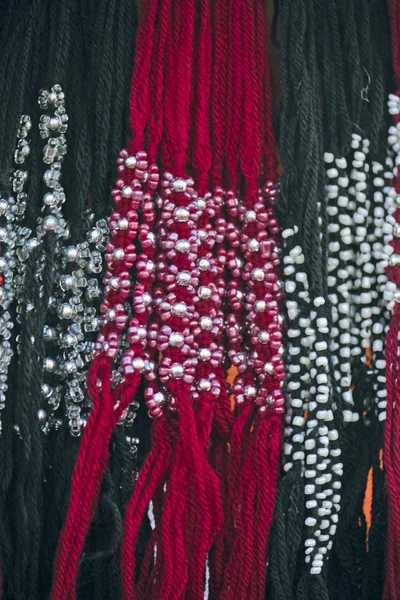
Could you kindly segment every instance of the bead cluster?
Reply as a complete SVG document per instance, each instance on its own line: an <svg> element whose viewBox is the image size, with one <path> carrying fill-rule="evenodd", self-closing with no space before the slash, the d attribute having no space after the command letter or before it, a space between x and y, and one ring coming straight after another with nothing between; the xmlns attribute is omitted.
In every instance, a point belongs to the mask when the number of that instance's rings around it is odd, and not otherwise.
<svg viewBox="0 0 400 600"><path fill-rule="evenodd" d="M253 370L253 380L250 385L256 389L255 402L260 413L272 408L278 415L284 412L284 402L281 389L283 384L284 376L282 337L280 318L280 305L282 294L279 283L279 267L280 263L277 251L278 228L274 213L277 192L273 183L269 181L263 191L259 191L254 201L246 197L240 207L241 229L240 243L244 259L243 281L246 292L245 301L246 318L245 339L245 348L249 365ZM244 381L249 372L235 386L236 390L241 382L243 386L242 395L246 396Z"/></svg>
<svg viewBox="0 0 400 600"><path fill-rule="evenodd" d="M19 256L25 247L30 230L21 225L24 216L26 205L26 194L24 190L28 177L27 170L23 169L30 152L30 145L28 136L33 125L29 116L23 115L20 120L16 148L14 155L15 168L12 174L12 189L13 195L0 198L0 411L5 408L8 376L8 371L14 352L12 340L12 332L14 324L10 311L15 299L15 276ZM1 418L0 420L0 433L1 431Z"/></svg>
<svg viewBox="0 0 400 600"><path fill-rule="evenodd" d="M56 254L56 273L54 294L50 300L47 323L43 332L46 345L46 356L43 366L45 375L42 391L46 403L39 414L43 430L47 432L53 426L57 427L61 422L57 414L57 409L61 404L66 414L71 434L79 437L82 428L85 424L90 406L86 390L86 380L88 367L93 357L95 337L100 327L99 309L100 297L102 292L100 279L103 270L102 257L108 237L108 228L106 222L101 220L93 224L94 216L89 214L86 220L93 225L88 231L86 241L75 245L59 245Z"/></svg>
<svg viewBox="0 0 400 600"><path fill-rule="evenodd" d="M329 332L326 300L322 297L310 298L304 255L300 246L296 245L297 227L283 230L284 248L284 271L288 328L287 332L288 342L286 362L287 366L287 376L285 386L287 395L286 434L285 452L286 458L284 469L288 471L296 465L300 466L305 480L304 485L306 515L305 524L306 531L305 550L306 562L310 564L310 574L319 574L322 569L324 558L332 546L332 537L335 533L340 507L340 479L343 465L339 462L340 452L334 414L335 406L332 401L332 384L328 342Z"/></svg>
<svg viewBox="0 0 400 600"><path fill-rule="evenodd" d="M388 103L389 113L393 116L394 124L389 128L388 143L389 150L386 166L388 170L386 176L387 184L384 188L384 201L387 213L386 219L383 226L384 244L380 267L385 271L387 278L385 285L384 297L388 311L391 313L391 318L396 319L398 314L397 305L400 301L400 278L399 274L400 258L400 207L398 183L398 166L400 162L400 99L398 95L390 94ZM386 416L386 392L383 388L383 377L381 374L379 391L381 397L378 406L380 410L380 419L384 420ZM396 183L396 188L389 186L389 181L394 176ZM380 361L384 366L384 358L382 354Z"/></svg>

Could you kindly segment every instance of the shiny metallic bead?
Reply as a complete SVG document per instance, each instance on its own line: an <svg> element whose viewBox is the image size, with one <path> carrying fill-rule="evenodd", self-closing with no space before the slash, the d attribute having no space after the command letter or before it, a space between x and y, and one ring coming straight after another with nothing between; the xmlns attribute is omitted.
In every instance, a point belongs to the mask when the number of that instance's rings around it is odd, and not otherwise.
<svg viewBox="0 0 400 600"><path fill-rule="evenodd" d="M137 160L135 156L127 156L125 160L125 166L130 169L135 169L137 164Z"/></svg>
<svg viewBox="0 0 400 600"><path fill-rule="evenodd" d="M245 394L249 397L255 397L257 393L257 390L255 386L247 385L249 386L245 386L244 390Z"/></svg>
<svg viewBox="0 0 400 600"><path fill-rule="evenodd" d="M182 271L177 273L177 281L179 285L187 286L189 285L191 280L191 276L189 272L187 271Z"/></svg>
<svg viewBox="0 0 400 600"><path fill-rule="evenodd" d="M133 359L132 364L133 367L135 371L142 372L144 371L145 365L143 358L137 357Z"/></svg>
<svg viewBox="0 0 400 600"><path fill-rule="evenodd" d="M59 282L60 287L63 291L67 291L71 289L74 285L75 281L74 277L71 275L65 275L60 278L60 284Z"/></svg>
<svg viewBox="0 0 400 600"><path fill-rule="evenodd" d="M173 191L181 193L186 191L187 187L187 184L185 180L180 178L176 178L178 179L174 179L171 183L171 188Z"/></svg>
<svg viewBox="0 0 400 600"><path fill-rule="evenodd" d="M43 369L49 372L55 371L54 370L56 366L56 362L52 358L48 357L44 359Z"/></svg>
<svg viewBox="0 0 400 600"><path fill-rule="evenodd" d="M186 208L180 207L178 207L174 212L174 216L177 222L187 222L189 218L189 212Z"/></svg>
<svg viewBox="0 0 400 600"><path fill-rule="evenodd" d="M266 308L266 302L263 300L259 300L255 302L254 307L255 311L258 312L265 312Z"/></svg>
<svg viewBox="0 0 400 600"><path fill-rule="evenodd" d="M67 303L63 303L59 308L59 313L62 319L71 319L74 314L74 310L71 304Z"/></svg>
<svg viewBox="0 0 400 600"><path fill-rule="evenodd" d="M202 316L199 322L201 329L208 331L212 329L212 327L213 323L211 318L207 316Z"/></svg>
<svg viewBox="0 0 400 600"><path fill-rule="evenodd" d="M125 198L130 198L132 195L133 191L131 187L129 186L124 186L121 191L121 195Z"/></svg>
<svg viewBox="0 0 400 600"><path fill-rule="evenodd" d="M47 215L43 220L43 228L47 231L53 231L57 228L58 224L58 220L56 217L52 215Z"/></svg>
<svg viewBox="0 0 400 600"><path fill-rule="evenodd" d="M43 330L44 339L47 341L52 341L56 339L56 330L46 325Z"/></svg>
<svg viewBox="0 0 400 600"><path fill-rule="evenodd" d="M51 398L53 394L54 390L53 389L49 384L45 383L41 385L41 391L43 396L47 399Z"/></svg>
<svg viewBox="0 0 400 600"><path fill-rule="evenodd" d="M171 312L175 315L179 317L183 317L187 312L187 306L185 302L176 302L172 307Z"/></svg>
<svg viewBox="0 0 400 600"><path fill-rule="evenodd" d="M201 379L198 383L197 385L199 390L205 392L210 391L212 386L210 381L206 379Z"/></svg>
<svg viewBox="0 0 400 600"><path fill-rule="evenodd" d="M389 266L399 266L400 264L400 255L398 254L392 254L389 258Z"/></svg>
<svg viewBox="0 0 400 600"><path fill-rule="evenodd" d="M0 201L0 215L3 215L7 210L9 206L7 200L6 200L3 198L1 198Z"/></svg>
<svg viewBox="0 0 400 600"><path fill-rule="evenodd" d="M68 261L73 262L74 262L77 260L78 256L78 249L74 246L68 246L65 250L66 257Z"/></svg>
<svg viewBox="0 0 400 600"><path fill-rule="evenodd" d="M31 252L37 248L40 244L40 241L36 238L32 238L27 242L26 247L29 252Z"/></svg>
<svg viewBox="0 0 400 600"><path fill-rule="evenodd" d="M267 331L260 331L258 334L258 341L262 344L267 344L269 341L270 337Z"/></svg>
<svg viewBox="0 0 400 600"><path fill-rule="evenodd" d="M256 212L253 210L247 210L245 214L245 221L248 223L254 222L256 219Z"/></svg>
<svg viewBox="0 0 400 600"><path fill-rule="evenodd" d="M125 218L121 218L117 220L118 229L123 230L127 230L129 226L129 221Z"/></svg>
<svg viewBox="0 0 400 600"><path fill-rule="evenodd" d="M198 262L198 267L200 271L208 271L210 268L210 264L209 260L205 258L201 258Z"/></svg>
<svg viewBox="0 0 400 600"><path fill-rule="evenodd" d="M211 359L211 351L207 348L201 348L198 353L200 361L207 361Z"/></svg>
<svg viewBox="0 0 400 600"><path fill-rule="evenodd" d="M119 284L120 282L119 278L115 276L116 277L111 277L109 282L111 289L112 287L115 291L116 290L119 288Z"/></svg>
<svg viewBox="0 0 400 600"><path fill-rule="evenodd" d="M170 346L175 347L181 347L184 343L184 337L181 333L177 332L173 332L170 336L169 341Z"/></svg>
<svg viewBox="0 0 400 600"><path fill-rule="evenodd" d="M212 290L207 286L200 286L198 293L200 298L204 300L207 300L211 298L212 294Z"/></svg>
<svg viewBox="0 0 400 600"><path fill-rule="evenodd" d="M147 306L151 304L152 300L152 299L151 295L147 292L146 292L142 294L142 300L144 305Z"/></svg>
<svg viewBox="0 0 400 600"><path fill-rule="evenodd" d="M0 227L0 242L6 242L7 240L7 231L4 227Z"/></svg>
<svg viewBox="0 0 400 600"><path fill-rule="evenodd" d="M76 372L77 370L77 365L74 363L76 362L70 361L69 360L64 362L63 367L68 374L71 374Z"/></svg>
<svg viewBox="0 0 400 600"><path fill-rule="evenodd" d="M121 248L117 248L113 251L112 255L112 258L115 260L123 260L125 257L125 251Z"/></svg>
<svg viewBox="0 0 400 600"><path fill-rule="evenodd" d="M96 243L100 240L101 236L100 232L98 229L94 228L87 233L87 238L90 244L91 243Z"/></svg>
<svg viewBox="0 0 400 600"><path fill-rule="evenodd" d="M260 245L257 239L252 239L248 241L247 246L247 247L250 252L258 252L260 248Z"/></svg>
<svg viewBox="0 0 400 600"><path fill-rule="evenodd" d="M175 245L175 249L179 252L181 253L185 253L189 252L190 248L190 242L187 240L178 240Z"/></svg>
<svg viewBox="0 0 400 600"><path fill-rule="evenodd" d="M40 423L44 423L46 420L47 416L46 412L42 409L41 408L38 412L38 418Z"/></svg>
<svg viewBox="0 0 400 600"><path fill-rule="evenodd" d="M264 372L267 374L273 374L274 370L274 368L272 364L268 362L264 364Z"/></svg>
<svg viewBox="0 0 400 600"><path fill-rule="evenodd" d="M171 376L175 379L179 379L183 377L184 373L184 368L181 364L177 363L173 363L170 368L170 370Z"/></svg>
<svg viewBox="0 0 400 600"><path fill-rule="evenodd" d="M265 275L263 269L259 268L255 268L252 272L252 276L255 281L260 281L258 282L264 281Z"/></svg>
<svg viewBox="0 0 400 600"><path fill-rule="evenodd" d="M400 236L400 223L398 223L396 222L393 226L393 237L395 238L399 238Z"/></svg>

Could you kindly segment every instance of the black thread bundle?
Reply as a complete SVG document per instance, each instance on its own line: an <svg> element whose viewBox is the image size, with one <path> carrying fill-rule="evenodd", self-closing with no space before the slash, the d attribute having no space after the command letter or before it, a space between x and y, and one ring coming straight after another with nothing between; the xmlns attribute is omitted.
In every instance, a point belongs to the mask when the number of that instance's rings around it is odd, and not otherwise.
<svg viewBox="0 0 400 600"><path fill-rule="evenodd" d="M326 295L328 278L327 261L329 238L326 210L324 152L330 152L336 157L347 157L350 165L352 134L357 134L370 141L369 167L375 159L385 165L387 128L386 103L387 91L391 89L390 38L386 3L379 0L334 0L326 2L318 0L280 0L279 5L281 65L281 94L279 104L279 148L283 169L278 207L281 229L299 227L296 241L285 243L283 262L296 243L302 245L310 288L310 296ZM304 555L304 522L305 518L304 473L300 465L295 463L291 470L281 475L276 501L273 537L270 548L271 581L268 596L276 600L331 598L339 599L378 598L382 592L383 555L382 538L385 519L385 496L382 482L383 474L380 463L381 426L376 417L373 405L375 401L374 383L367 364L358 358L352 358L354 408L360 416L359 422L347 428L334 412L336 426L339 432L343 466L341 511L334 544L329 562L320 575L309 575ZM373 474L372 520L368 536L363 504L368 475ZM332 332L332 310L328 301L326 315ZM333 402L338 406L341 401L337 390L333 389ZM373 197L372 177L367 192L368 199ZM368 220L368 235L372 226Z"/></svg>
<svg viewBox="0 0 400 600"><path fill-rule="evenodd" d="M68 117L67 153L63 166L63 184L66 196L63 213L69 224L72 244L84 240L84 210L90 206L97 219L108 215L110 186L115 176L114 164L128 132L129 95L136 27L136 6L128 0L66 0L60 3L49 0L19 0L3 4L0 27L0 76L2 83L0 91L0 193L10 193L10 171L20 116L25 112L31 116L34 124L29 161L29 184L26 217L28 226L34 229L41 209L43 190L42 141L37 130L39 115L37 100L40 89L59 83L65 92ZM42 333L54 281L55 241L51 234L46 239L42 291L35 275L37 255L33 253L28 260L22 299L23 309L32 301L36 310L22 319L20 330L21 355L11 364L10 381L13 381L3 414L3 432L0 438L0 562L5 598L23 600L46 597L49 593L55 549L67 506L71 474L79 441L71 437L66 423L46 437L41 430L37 415L40 405L44 348ZM112 440L111 462L100 496L99 508L88 543L79 598L103 598L118 597L119 577L116 569L123 508L132 487L139 457L132 454L126 436L137 437L137 425L130 430L120 427ZM144 420L140 413L137 420Z"/></svg>

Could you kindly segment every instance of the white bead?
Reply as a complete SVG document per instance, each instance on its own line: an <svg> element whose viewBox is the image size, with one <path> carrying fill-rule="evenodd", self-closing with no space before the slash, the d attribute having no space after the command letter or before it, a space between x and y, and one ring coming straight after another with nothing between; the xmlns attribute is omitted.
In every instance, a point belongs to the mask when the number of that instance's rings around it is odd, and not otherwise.
<svg viewBox="0 0 400 600"><path fill-rule="evenodd" d="M293 460L297 460L301 461L304 460L305 455L303 451L298 451L293 454Z"/></svg>
<svg viewBox="0 0 400 600"><path fill-rule="evenodd" d="M316 444L314 439L310 439L312 438L305 440L305 446L306 450L312 450L314 449Z"/></svg>
<svg viewBox="0 0 400 600"><path fill-rule="evenodd" d="M344 410L343 413L343 418L344 422L348 422L346 423L352 422L352 411L348 410Z"/></svg>
<svg viewBox="0 0 400 600"><path fill-rule="evenodd" d="M310 570L310 574L313 575L319 575L321 572L321 568L319 567L313 566Z"/></svg>
<svg viewBox="0 0 400 600"><path fill-rule="evenodd" d="M316 519L312 517L307 517L305 521L305 525L308 527L314 527L316 525L317 521Z"/></svg>
<svg viewBox="0 0 400 600"><path fill-rule="evenodd" d="M300 427L304 425L305 419L303 417L299 416L295 416L293 420L293 424L294 426L298 426Z"/></svg>
<svg viewBox="0 0 400 600"><path fill-rule="evenodd" d="M332 163L334 160L334 154L326 152L324 154L324 161L327 163Z"/></svg>
<svg viewBox="0 0 400 600"><path fill-rule="evenodd" d="M306 484L308 485L305 485L304 490L305 495L310 495L315 493L315 485L310 484Z"/></svg>
<svg viewBox="0 0 400 600"><path fill-rule="evenodd" d="M316 540L311 538L307 538L305 542L305 547L309 547L313 548L316 544ZM315 502L315 506L317 503L314 501L311 502Z"/></svg>

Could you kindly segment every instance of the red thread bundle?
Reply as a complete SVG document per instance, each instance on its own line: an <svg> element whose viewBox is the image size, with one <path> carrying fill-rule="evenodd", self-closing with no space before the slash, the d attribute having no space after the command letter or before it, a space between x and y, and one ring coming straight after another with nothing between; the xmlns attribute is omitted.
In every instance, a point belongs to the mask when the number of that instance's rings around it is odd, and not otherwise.
<svg viewBox="0 0 400 600"><path fill-rule="evenodd" d="M274 148L271 119L272 101L264 39L265 33L262 2L249 0L152 0L145 4L137 42L130 108L132 135L130 147L120 153L107 250L106 294L102 304L103 328L88 381L93 407L83 438L73 478L70 506L58 546L51 600L71 600L75 593L78 564L89 525L95 513L101 481L107 466L109 441L120 416L132 400L142 377L147 380L145 394L150 416L154 419L151 450L142 468L126 510L121 557L122 588L125 600L156 598L201 600L207 578L210 598L264 598L266 553L275 495L283 403L281 391L283 373L279 311L278 227L273 213L276 196ZM135 547L140 525L151 502L155 522L136 581ZM227 383L227 372L233 366L237 373L231 390ZM113 370L120 368L123 383L113 384ZM136 270L137 282L133 284L132 271ZM230 393L236 404L232 412Z"/></svg>

